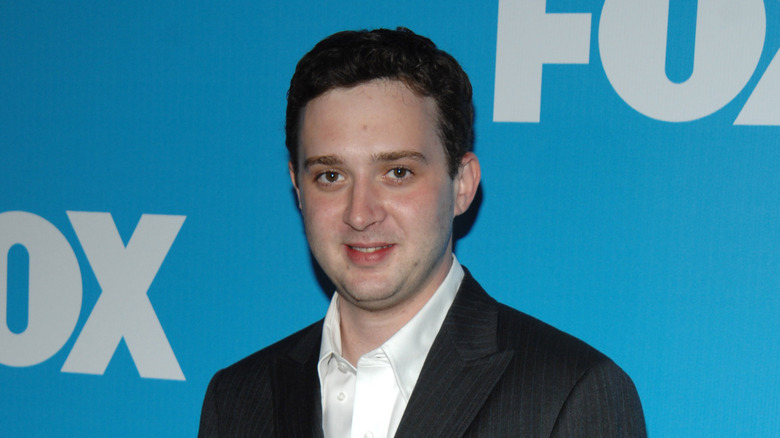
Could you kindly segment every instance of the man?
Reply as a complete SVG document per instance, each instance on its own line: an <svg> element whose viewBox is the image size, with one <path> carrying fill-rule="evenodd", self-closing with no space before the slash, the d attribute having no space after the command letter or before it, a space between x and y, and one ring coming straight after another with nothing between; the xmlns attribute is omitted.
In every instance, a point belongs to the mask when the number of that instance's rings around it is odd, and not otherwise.
<svg viewBox="0 0 780 438"><path fill-rule="evenodd" d="M469 209L480 181L480 165L472 150L473 112L470 81L455 60L427 39L405 29L380 31L342 32L322 40L299 62L289 89L286 132L290 171L311 252L337 289L325 319L217 373L207 389L201 420L200 437L268 436L283 437L644 437L645 429L641 406L631 380L609 359L577 339L492 300L452 254L453 218Z"/></svg>

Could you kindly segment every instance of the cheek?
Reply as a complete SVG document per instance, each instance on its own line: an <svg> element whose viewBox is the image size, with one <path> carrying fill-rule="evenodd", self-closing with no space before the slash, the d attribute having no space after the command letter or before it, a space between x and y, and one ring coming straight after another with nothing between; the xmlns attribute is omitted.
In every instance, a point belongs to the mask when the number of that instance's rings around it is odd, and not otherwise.
<svg viewBox="0 0 780 438"><path fill-rule="evenodd" d="M453 216L453 198L452 191L446 184L428 187L424 190L419 190L412 193L408 193L396 200L395 204L399 213L407 224L418 229L429 229L426 233L430 231L432 227L435 231L443 227L448 228Z"/></svg>
<svg viewBox="0 0 780 438"><path fill-rule="evenodd" d="M338 203L333 200L323 199L323 197L312 196L308 196L304 193L301 193L301 211L307 235L321 235L328 236L328 229L332 230L334 220L338 218L337 205Z"/></svg>

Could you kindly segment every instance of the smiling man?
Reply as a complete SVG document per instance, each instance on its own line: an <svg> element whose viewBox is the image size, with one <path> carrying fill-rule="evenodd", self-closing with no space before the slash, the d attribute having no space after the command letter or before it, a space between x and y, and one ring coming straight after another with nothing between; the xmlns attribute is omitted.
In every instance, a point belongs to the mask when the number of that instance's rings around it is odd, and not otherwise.
<svg viewBox="0 0 780 438"><path fill-rule="evenodd" d="M470 81L457 62L427 39L404 29L342 32L322 40L298 64L288 93L287 128L288 165L312 254L337 289L323 320L217 373L208 388L202 412L200 436L359 437L631 437L646 436L641 406L631 380L609 359L577 339L492 300L453 255L453 218L469 209L480 182L480 165L472 150L473 116Z"/></svg>

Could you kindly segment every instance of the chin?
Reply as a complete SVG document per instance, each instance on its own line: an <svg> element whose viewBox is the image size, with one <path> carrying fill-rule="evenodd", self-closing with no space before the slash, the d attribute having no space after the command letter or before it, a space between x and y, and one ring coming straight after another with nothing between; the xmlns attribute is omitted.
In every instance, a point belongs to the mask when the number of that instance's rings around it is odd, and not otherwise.
<svg viewBox="0 0 780 438"><path fill-rule="evenodd" d="M356 306L361 308L370 309L378 309L387 307L393 303L396 293L388 290L387 288L368 288L364 287L358 287L346 288L347 293L340 294L347 297L344 299L346 299Z"/></svg>

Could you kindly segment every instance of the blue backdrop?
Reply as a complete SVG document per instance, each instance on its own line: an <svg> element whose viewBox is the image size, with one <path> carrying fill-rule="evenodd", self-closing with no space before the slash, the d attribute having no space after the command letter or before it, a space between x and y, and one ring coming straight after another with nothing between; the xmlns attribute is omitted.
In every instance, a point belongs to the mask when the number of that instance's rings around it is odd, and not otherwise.
<svg viewBox="0 0 780 438"><path fill-rule="evenodd" d="M328 1L141 1L0 2L0 435L12 437L89 436L195 436L205 386L215 371L324 316L328 298L315 277L287 173L283 131L286 87L297 60L321 38L342 29L406 26L429 37L459 60L473 80L477 113L475 149L484 168L477 219L455 248L459 258L494 297L573 334L607 353L632 376L643 400L650 437L780 436L780 29L780 3L773 0L618 0Z"/></svg>

